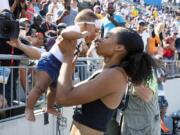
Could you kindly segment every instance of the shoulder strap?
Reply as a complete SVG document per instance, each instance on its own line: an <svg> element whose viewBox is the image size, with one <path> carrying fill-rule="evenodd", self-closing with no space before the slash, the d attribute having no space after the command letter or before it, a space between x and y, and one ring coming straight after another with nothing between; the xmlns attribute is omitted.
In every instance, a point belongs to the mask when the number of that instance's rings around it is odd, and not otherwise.
<svg viewBox="0 0 180 135"><path fill-rule="evenodd" d="M94 79L94 78L102 72L102 69L98 70L91 75L87 80L87 81L90 80Z"/></svg>
<svg viewBox="0 0 180 135"><path fill-rule="evenodd" d="M121 109L119 110L124 111L128 106L129 97L132 90L132 86L133 88L132 83L133 82L128 81L128 82L125 93L119 106L118 105L118 109Z"/></svg>

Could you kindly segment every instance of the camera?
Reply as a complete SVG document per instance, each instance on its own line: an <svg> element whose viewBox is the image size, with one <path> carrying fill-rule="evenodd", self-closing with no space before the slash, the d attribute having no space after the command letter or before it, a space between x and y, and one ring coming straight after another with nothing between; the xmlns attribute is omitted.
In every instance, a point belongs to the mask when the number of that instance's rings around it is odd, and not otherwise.
<svg viewBox="0 0 180 135"><path fill-rule="evenodd" d="M6 9L0 12L0 38L3 39L18 38L19 34L19 22L15 20L14 16L12 12Z"/></svg>

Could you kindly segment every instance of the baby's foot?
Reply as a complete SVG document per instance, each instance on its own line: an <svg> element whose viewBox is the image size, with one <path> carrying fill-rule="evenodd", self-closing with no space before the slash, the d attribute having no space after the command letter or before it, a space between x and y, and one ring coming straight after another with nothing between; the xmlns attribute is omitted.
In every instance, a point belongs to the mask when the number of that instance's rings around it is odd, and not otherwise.
<svg viewBox="0 0 180 135"><path fill-rule="evenodd" d="M31 109L26 108L25 111L25 118L29 121L34 122L35 120L35 116L33 110Z"/></svg>
<svg viewBox="0 0 180 135"><path fill-rule="evenodd" d="M59 116L61 113L57 111L53 108L49 108L48 107L47 112L56 116Z"/></svg>

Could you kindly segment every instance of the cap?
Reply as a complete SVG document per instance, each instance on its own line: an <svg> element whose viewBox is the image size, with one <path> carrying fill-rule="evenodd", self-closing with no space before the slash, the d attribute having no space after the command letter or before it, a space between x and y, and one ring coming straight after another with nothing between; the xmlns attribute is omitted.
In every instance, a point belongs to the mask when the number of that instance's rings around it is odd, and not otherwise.
<svg viewBox="0 0 180 135"><path fill-rule="evenodd" d="M67 27L67 24L65 23L59 23L57 27L58 29L62 29Z"/></svg>
<svg viewBox="0 0 180 135"><path fill-rule="evenodd" d="M164 57L161 56L163 55L155 54L157 55L153 55L153 58L158 60Z"/></svg>
<svg viewBox="0 0 180 135"><path fill-rule="evenodd" d="M138 23L140 25L145 25L147 23L143 20L139 20Z"/></svg>
<svg viewBox="0 0 180 135"><path fill-rule="evenodd" d="M31 22L26 18L20 18L19 21L20 23L25 22Z"/></svg>
<svg viewBox="0 0 180 135"><path fill-rule="evenodd" d="M19 19L19 24L21 27L25 27L26 23L30 23L28 24L32 23L26 18L23 18Z"/></svg>

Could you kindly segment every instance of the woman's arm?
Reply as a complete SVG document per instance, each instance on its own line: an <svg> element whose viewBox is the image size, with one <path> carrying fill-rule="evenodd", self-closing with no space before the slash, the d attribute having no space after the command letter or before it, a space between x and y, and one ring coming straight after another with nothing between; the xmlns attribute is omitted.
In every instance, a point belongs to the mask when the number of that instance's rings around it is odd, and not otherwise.
<svg viewBox="0 0 180 135"><path fill-rule="evenodd" d="M76 87L74 87L72 82L73 68L73 62L72 64L73 57L73 53L75 48L74 46L76 45L72 45L69 40L62 44L62 41L60 47L62 52L64 56L64 61L61 67L60 71L60 75L56 96L56 101L57 103L65 106L69 106L87 103L98 99L102 99L102 98L118 92L119 94L120 92L119 99L120 101L120 99L124 93L124 91L126 87L126 83L127 83L125 78L120 71L114 68L111 68L106 70L101 73L95 78Z"/></svg>
<svg viewBox="0 0 180 135"><path fill-rule="evenodd" d="M67 64L62 65L61 70L65 74L61 74L62 72L60 74L60 78L58 86L57 95L56 94L57 103L65 106L69 106L83 104L93 101L98 100L96 99L101 99L112 94L122 91L119 96L119 101L124 93L124 92L126 85L126 83L122 73L115 69L108 69L97 76L92 80L90 80L75 87L72 84L72 66L70 66L70 63L65 63Z"/></svg>

